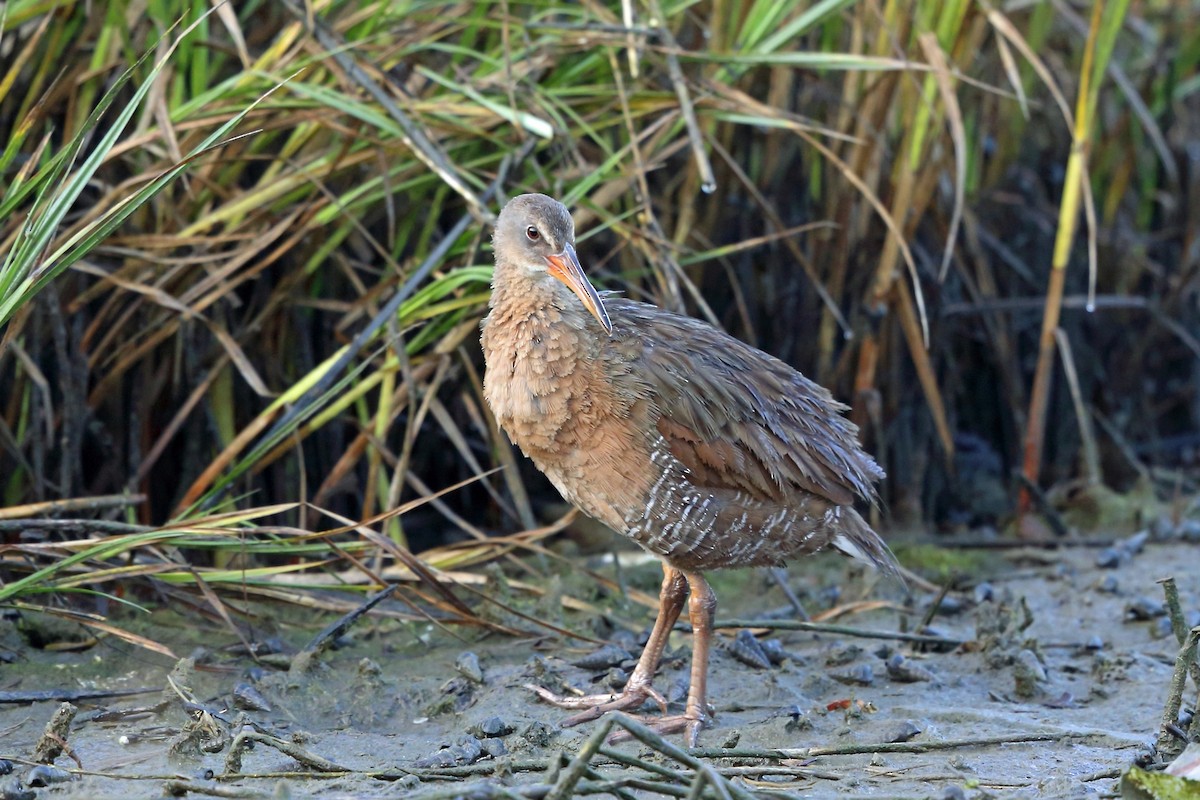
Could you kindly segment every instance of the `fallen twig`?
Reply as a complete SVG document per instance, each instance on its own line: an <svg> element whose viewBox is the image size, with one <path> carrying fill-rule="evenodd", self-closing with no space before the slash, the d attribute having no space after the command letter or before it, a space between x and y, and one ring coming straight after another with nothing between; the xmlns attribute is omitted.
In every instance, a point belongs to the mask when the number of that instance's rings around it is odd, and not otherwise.
<svg viewBox="0 0 1200 800"><path fill-rule="evenodd" d="M382 589L372 595L352 610L337 619L322 630L303 648L298 656L311 656L323 651L329 644L343 634L363 615L394 593L396 589L396 585L388 584Z"/></svg>
<svg viewBox="0 0 1200 800"><path fill-rule="evenodd" d="M223 798L237 798L241 800L254 800L275 797L274 793L270 793L239 787L228 787L209 782L195 781L184 779L172 779L164 782L164 795L172 797L181 797L190 794L197 794Z"/></svg>
<svg viewBox="0 0 1200 800"><path fill-rule="evenodd" d="M1085 738L1093 734L1071 731L1058 731L1049 733L1034 733L921 742L864 743L827 747L772 749L734 748L694 748L688 752L697 758L756 758L774 760L812 758L821 756L884 753L921 753L952 749L1063 740L1073 738Z"/></svg>
<svg viewBox="0 0 1200 800"><path fill-rule="evenodd" d="M934 635L884 631L857 628L848 626L790 620L756 619L730 619L716 621L713 626L716 629L733 628L763 628L785 630L796 630L843 635L861 638L891 640L917 643L956 646L964 644L968 640ZM676 630L690 631L690 626L685 623L675 625Z"/></svg>
<svg viewBox="0 0 1200 800"><path fill-rule="evenodd" d="M61 689L23 691L6 691L0 692L0 704L30 704L49 701L72 702L97 699L116 698L134 695L156 693L161 691L163 687L148 687L135 689L115 690L81 689L77 690Z"/></svg>
<svg viewBox="0 0 1200 800"><path fill-rule="evenodd" d="M146 496L141 494L122 494L120 495L104 495L92 497L68 498L0 508L0 520L8 520L26 518L47 514L57 514L69 511L73 512L117 508L141 504L146 501Z"/></svg>
<svg viewBox="0 0 1200 800"><path fill-rule="evenodd" d="M1195 664L1198 644L1200 640L1200 625L1190 630L1178 654L1168 691L1167 701L1164 708L1156 745L1159 757L1164 760L1169 760L1180 753L1186 743L1186 734L1181 738L1178 726L1178 716L1182 702L1182 696L1188 672Z"/></svg>
<svg viewBox="0 0 1200 800"><path fill-rule="evenodd" d="M353 772L346 767L339 765L305 749L290 741L249 729L243 729L233 739L226 758L224 773L236 773L241 771L241 758L249 743L261 743L276 749L306 766L319 772Z"/></svg>

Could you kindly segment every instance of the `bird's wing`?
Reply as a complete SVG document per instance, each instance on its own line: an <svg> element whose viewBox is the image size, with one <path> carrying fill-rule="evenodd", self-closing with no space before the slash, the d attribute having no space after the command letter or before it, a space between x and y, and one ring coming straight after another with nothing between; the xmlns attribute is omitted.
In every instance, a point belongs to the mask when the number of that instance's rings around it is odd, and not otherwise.
<svg viewBox="0 0 1200 800"><path fill-rule="evenodd" d="M642 390L653 402L656 428L666 439L672 452L689 471L688 479L699 488L740 490L762 500L784 502L798 490L814 493L840 505L850 505L858 498L876 500L874 483L883 477L883 471L857 444L857 427L840 413L847 408L833 399L830 393L786 364L702 322L641 303L616 299L605 302L632 359L627 379L645 383Z"/></svg>

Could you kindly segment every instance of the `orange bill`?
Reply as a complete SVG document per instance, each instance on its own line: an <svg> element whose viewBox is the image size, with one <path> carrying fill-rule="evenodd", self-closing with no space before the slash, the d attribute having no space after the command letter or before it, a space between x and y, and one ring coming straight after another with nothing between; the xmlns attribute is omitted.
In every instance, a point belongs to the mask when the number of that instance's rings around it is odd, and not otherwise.
<svg viewBox="0 0 1200 800"><path fill-rule="evenodd" d="M550 273L574 292L586 308L600 323L608 334L612 334L612 325L606 310L600 297L589 281L578 259L574 247L568 243L561 254L546 256Z"/></svg>

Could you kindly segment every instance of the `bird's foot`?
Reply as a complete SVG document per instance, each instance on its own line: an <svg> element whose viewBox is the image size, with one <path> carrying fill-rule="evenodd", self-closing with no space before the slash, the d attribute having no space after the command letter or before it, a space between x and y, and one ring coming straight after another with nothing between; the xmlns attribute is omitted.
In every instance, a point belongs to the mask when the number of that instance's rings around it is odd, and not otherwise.
<svg viewBox="0 0 1200 800"><path fill-rule="evenodd" d="M622 692L574 697L563 697L537 685L526 684L526 688L530 689L546 702L564 709L572 710L583 709L581 712L569 717L560 724L564 727L569 727L597 719L607 713L615 711L634 711L641 707L647 699L653 700L665 713L667 706L666 698L647 682L636 682L631 679Z"/></svg>
<svg viewBox="0 0 1200 800"><path fill-rule="evenodd" d="M564 697L536 685L526 684L526 688L533 691L546 702L564 709L582 711L567 718L561 723L562 727L569 727L595 720L607 713L616 711L633 712L642 706L647 699L653 699L665 714L667 707L667 700L648 683L633 684L632 680L623 692L573 697ZM711 716L690 710L686 713L657 717L646 717L632 715L638 722L661 736L684 732L686 747L696 747L699 732L711 723ZM614 743L632 738L627 730L619 730L608 738L608 743Z"/></svg>
<svg viewBox="0 0 1200 800"><path fill-rule="evenodd" d="M711 723L711 719L708 715L693 714L689 712L684 714L650 718L637 717L638 722L658 734L663 735L668 735L683 732L686 747L693 748L697 746L699 732ZM634 738L628 730L617 730L606 741L611 744Z"/></svg>

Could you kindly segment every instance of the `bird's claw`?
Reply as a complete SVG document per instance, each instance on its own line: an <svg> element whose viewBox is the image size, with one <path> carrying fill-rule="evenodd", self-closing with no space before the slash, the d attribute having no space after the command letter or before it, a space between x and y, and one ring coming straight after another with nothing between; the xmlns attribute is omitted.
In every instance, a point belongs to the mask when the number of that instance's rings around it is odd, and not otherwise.
<svg viewBox="0 0 1200 800"><path fill-rule="evenodd" d="M607 713L615 711L633 711L641 707L647 699L653 700L665 714L668 700L648 683L635 683L631 681L622 692L574 697L564 697L539 686L527 683L525 687L535 692L541 699L555 706L569 710L577 710L582 709L581 713L569 717L561 723L564 728L597 719Z"/></svg>
<svg viewBox="0 0 1200 800"><path fill-rule="evenodd" d="M607 713L616 711L631 712L641 707L646 699L653 699L665 715L667 708L667 701L663 695L647 683L636 683L632 682L620 693L601 694L576 697L564 697L539 686L526 683L526 688L532 690L543 700L558 707L570 710L582 710L562 721L561 727L569 727L595 720ZM642 724L661 735L668 735L684 732L686 747L696 747L699 732L712 721L707 714L693 714L690 710L684 714L651 718L635 716ZM610 744L632 738L626 730L618 730L607 739Z"/></svg>

